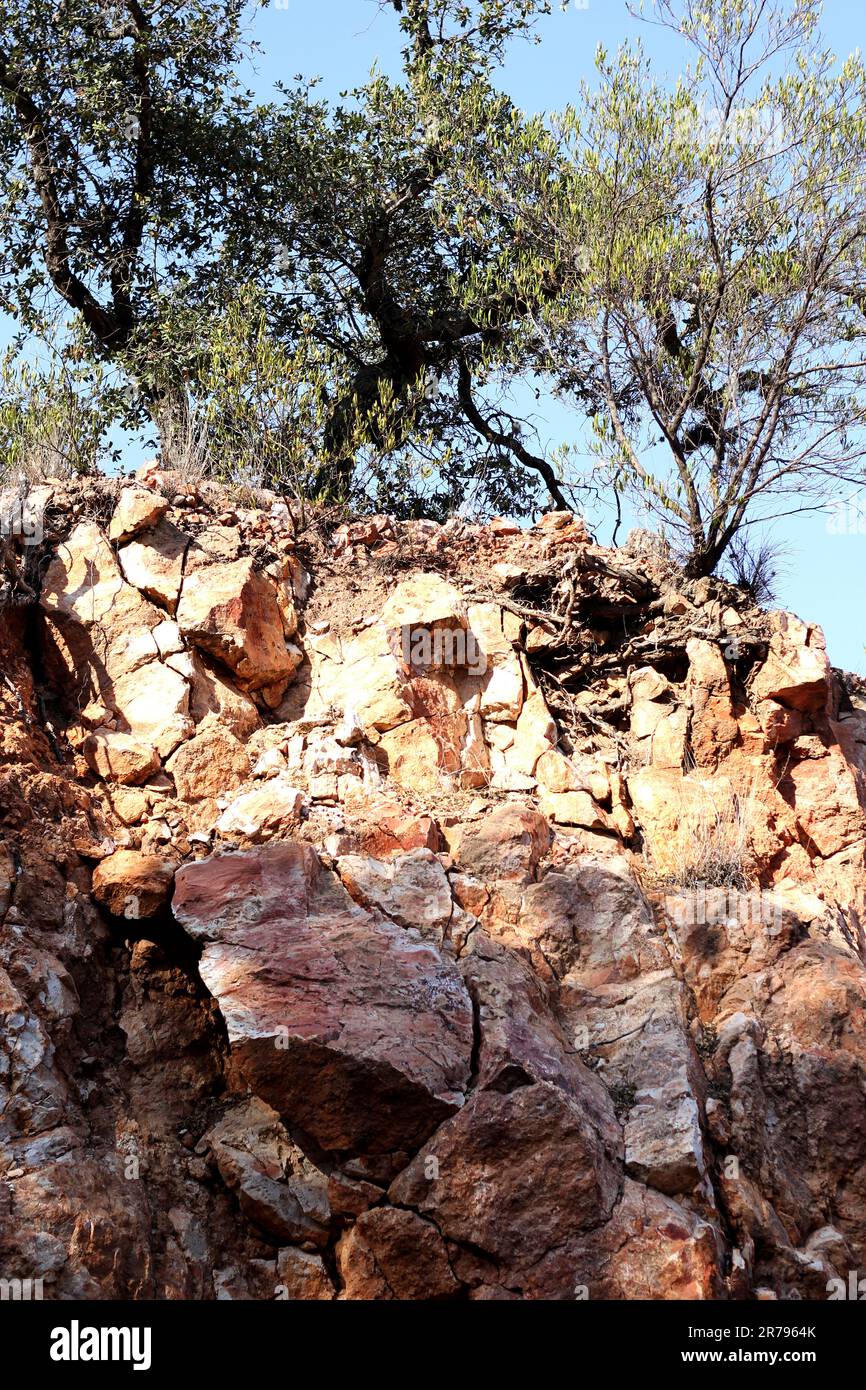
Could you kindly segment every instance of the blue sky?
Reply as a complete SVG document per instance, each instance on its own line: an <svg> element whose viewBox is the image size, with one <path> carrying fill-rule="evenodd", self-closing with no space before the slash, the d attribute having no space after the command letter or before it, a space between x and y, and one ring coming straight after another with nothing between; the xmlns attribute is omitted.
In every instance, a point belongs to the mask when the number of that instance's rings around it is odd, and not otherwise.
<svg viewBox="0 0 866 1390"><path fill-rule="evenodd" d="M320 94L336 99L343 90L362 84L374 63L394 76L399 72L401 37L393 11L381 9L377 0L283 0L256 13L253 35L261 50L241 75L263 100L270 96L277 81L290 82L296 74L321 77ZM772 535L785 543L789 551L777 585L779 603L824 626L832 663L866 675L864 600L866 592L866 504L861 511L828 516L821 512L775 522ZM575 99L581 78L591 78L597 44L612 48L627 38L640 37L659 70L675 77L682 59L669 34L631 18L624 0L571 0L539 23L540 44L514 43L499 81L526 111L554 110ZM823 32L838 54L857 48L866 30L864 0L826 0ZM557 401L547 398L533 407L539 438L543 444L579 440L582 422ZM140 460L140 451L132 449L124 464L133 468ZM609 539L609 523L601 520L597 532L600 540Z"/></svg>

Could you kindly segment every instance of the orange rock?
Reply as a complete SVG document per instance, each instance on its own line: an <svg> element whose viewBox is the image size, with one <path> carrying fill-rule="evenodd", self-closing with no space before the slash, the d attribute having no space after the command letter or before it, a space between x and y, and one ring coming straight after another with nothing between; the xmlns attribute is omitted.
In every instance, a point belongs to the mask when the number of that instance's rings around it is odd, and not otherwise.
<svg viewBox="0 0 866 1390"><path fill-rule="evenodd" d="M160 760L154 746L130 735L98 727L86 740L83 746L83 752L88 764L104 781L132 785L143 782L160 767Z"/></svg>
<svg viewBox="0 0 866 1390"><path fill-rule="evenodd" d="M94 898L112 914L133 921L150 918L160 911L169 899L174 879L174 865L154 855L142 854L136 851L121 849L101 861L94 870L92 890Z"/></svg>
<svg viewBox="0 0 866 1390"><path fill-rule="evenodd" d="M160 494L145 487L124 487L121 492L109 525L109 540L118 543L122 543L159 522L168 510L168 499Z"/></svg>
<svg viewBox="0 0 866 1390"><path fill-rule="evenodd" d="M823 634L820 628L805 624L789 613L772 614L775 626L766 659L756 670L750 682L750 696L754 702L771 699L794 710L812 712L826 705L829 697L831 674Z"/></svg>
<svg viewBox="0 0 866 1390"><path fill-rule="evenodd" d="M287 649L282 618L273 585L248 558L229 562L209 564L186 575L177 612L178 625L186 638L229 668L243 689L256 690L292 676L299 662Z"/></svg>
<svg viewBox="0 0 866 1390"><path fill-rule="evenodd" d="M250 775L250 762L242 743L227 729L216 725L201 732L182 745L166 763L166 770L174 780L178 796L186 801L197 801L208 798L216 798L238 786Z"/></svg>

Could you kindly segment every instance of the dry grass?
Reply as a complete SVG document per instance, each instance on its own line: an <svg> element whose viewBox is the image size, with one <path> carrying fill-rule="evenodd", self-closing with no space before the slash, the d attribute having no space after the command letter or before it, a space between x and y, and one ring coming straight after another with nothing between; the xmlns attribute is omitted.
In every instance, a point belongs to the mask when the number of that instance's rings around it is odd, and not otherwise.
<svg viewBox="0 0 866 1390"><path fill-rule="evenodd" d="M168 407L158 412L157 425L160 438L160 465L163 470L176 474L179 483L190 484L201 482L209 473L209 446L207 423L191 408L180 413Z"/></svg>
<svg viewBox="0 0 866 1390"><path fill-rule="evenodd" d="M743 890L748 888L754 877L753 835L759 820L759 799L754 784L742 789L733 788L726 778L719 777L710 783L688 779L684 781L676 813L676 829L665 836L658 855L654 855L651 844L645 850L647 866L653 879L661 886L689 889L722 887Z"/></svg>
<svg viewBox="0 0 866 1390"><path fill-rule="evenodd" d="M0 488L14 487L25 493L28 487L40 484L49 479L69 480L93 470L94 461L90 452L85 455L74 432L64 428L55 421L49 421L37 431L31 434L16 451L13 463L0 459Z"/></svg>

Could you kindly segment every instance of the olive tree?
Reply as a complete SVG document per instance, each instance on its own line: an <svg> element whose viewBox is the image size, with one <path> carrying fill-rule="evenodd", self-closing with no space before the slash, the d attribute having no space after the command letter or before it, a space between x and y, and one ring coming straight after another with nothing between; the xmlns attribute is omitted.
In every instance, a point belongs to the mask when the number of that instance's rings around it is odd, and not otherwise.
<svg viewBox="0 0 866 1390"><path fill-rule="evenodd" d="M795 511L823 505L834 488L866 483L866 71L857 53L839 62L823 47L814 0L656 0L653 19L676 32L691 57L675 84L657 79L639 44L597 57L597 83L555 120L514 131L492 178L478 165L468 173L480 201L511 210L519 275L528 298L547 276L557 284L555 296L536 294L526 322L527 343L538 364L549 369L559 393L590 413L598 466L612 491L633 493L677 537L690 574L712 573L743 528Z"/></svg>

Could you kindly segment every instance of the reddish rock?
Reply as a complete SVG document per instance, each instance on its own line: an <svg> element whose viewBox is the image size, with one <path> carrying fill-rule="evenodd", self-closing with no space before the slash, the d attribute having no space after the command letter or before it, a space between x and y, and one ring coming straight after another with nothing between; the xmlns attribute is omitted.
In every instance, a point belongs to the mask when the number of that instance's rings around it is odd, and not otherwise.
<svg viewBox="0 0 866 1390"><path fill-rule="evenodd" d="M327 1179L293 1142L274 1111L254 1097L229 1110L204 1137L224 1181L237 1195L241 1211L258 1227L277 1243L292 1241L307 1242L321 1248L328 1243L330 1214Z"/></svg>
<svg viewBox="0 0 866 1390"><path fill-rule="evenodd" d="M530 881L535 875L539 862L550 845L551 831L545 818L534 809L507 802L494 808L478 823L464 827L461 834L454 839L454 854L458 863L477 877L499 880Z"/></svg>
<svg viewBox="0 0 866 1390"><path fill-rule="evenodd" d="M417 1145L463 1101L469 1077L472 1031L470 1000L456 971L430 944L411 939L402 929L356 908L337 880L322 871L315 853L305 844L287 843L185 865L179 870L173 906L176 917L193 937L204 940L200 974L221 1008L237 1065L253 1091L327 1150L380 1153Z"/></svg>
<svg viewBox="0 0 866 1390"><path fill-rule="evenodd" d="M355 855L342 856L338 865L340 877L353 899L368 908L375 908L394 921L440 942L447 933L453 912L453 905L449 883L439 859L431 850L421 849L398 855L386 861Z"/></svg>
<svg viewBox="0 0 866 1390"><path fill-rule="evenodd" d="M441 846L441 837L436 821L429 815L412 816L396 813L379 817L375 824L360 832L360 846L363 852L379 858L398 852L419 848L427 848L437 852Z"/></svg>
<svg viewBox="0 0 866 1390"><path fill-rule="evenodd" d="M455 1297L461 1287L452 1271L445 1244L434 1226L412 1212L390 1208L365 1212L339 1244L337 1253L340 1275L344 1284L341 1298L355 1300L441 1300Z"/></svg>
<svg viewBox="0 0 866 1390"><path fill-rule="evenodd" d="M522 1086L506 1095L488 1091L477 1093L458 1114L444 1124L388 1190L392 1202L411 1207L432 1221L446 1240L469 1246L496 1263L503 1285L520 1290L525 1298L570 1298L580 1270L573 1248L580 1235L604 1223L611 1215L622 1182L616 1157L619 1144L618 1128L610 1110L600 1129L591 1117L593 1108L546 1083ZM546 1155L556 1153L554 1164Z"/></svg>
<svg viewBox="0 0 866 1390"><path fill-rule="evenodd" d="M594 985L614 979L630 979L645 969L668 963L660 951L653 952L647 935L653 924L652 914L629 870L629 863L618 855L604 858L579 854L568 866L546 873L538 883L528 885L522 897L515 937L530 954L537 971L544 976L547 968L561 978L579 971L583 982Z"/></svg>
<svg viewBox="0 0 866 1390"><path fill-rule="evenodd" d="M659 1193L626 1179L622 1197L611 1219L597 1231L576 1241L572 1253L578 1297L594 1300L701 1300L725 1298L721 1256L721 1238L717 1227Z"/></svg>
<svg viewBox="0 0 866 1390"><path fill-rule="evenodd" d="M738 740L739 730L734 715L728 671L722 653L716 644L692 637L686 644L689 666L687 690L692 712L690 735L692 754L697 765L715 767L731 750Z"/></svg>
<svg viewBox="0 0 866 1390"><path fill-rule="evenodd" d="M758 701L755 711L767 742L771 747L788 743L800 737L804 728L804 717L799 711L790 709L771 699Z"/></svg>
<svg viewBox="0 0 866 1390"><path fill-rule="evenodd" d="M337 1293L320 1256L295 1247L288 1247L279 1251L277 1262L275 1295L276 1299L319 1301L333 1300Z"/></svg>
<svg viewBox="0 0 866 1390"><path fill-rule="evenodd" d="M41 594L41 708L18 609L6 608L0 637L0 1270L46 1278L46 1297L440 1300L817 1298L866 1263L866 970L866 700L856 680L831 672L819 630L736 603L719 580L674 580L659 547L629 546L645 577L650 619L640 632L588 614L626 612L636 593L616 553L593 546L574 578L584 615L576 635L604 652L563 723L540 695L524 653L556 645L554 623L529 624L494 601L462 606L496 554L501 580L554 578L554 543L581 544L570 517L512 538L462 524L394 523L376 534L396 564L426 545L443 574L416 576L383 615L382 575L371 567L369 595L345 567L319 569L303 665L287 699L282 664L311 584L291 548L286 504L260 489L243 499L148 471L190 520L184 575L206 608L199 649L167 614L177 592L178 556L157 556L164 499L125 499L135 535L118 521L119 553L94 523L114 494L96 478L51 485L39 494L50 506ZM407 616L444 645L419 671L388 645ZM304 840L200 860L221 812L235 842L292 834ZM182 852L178 910L194 942L169 929L161 905ZM741 630L749 636L745 709L727 645ZM473 674L444 639L466 637L468 623L485 665ZM318 843L339 865L358 903L315 857ZM667 672L627 664L635 643ZM620 854L610 829L632 838L633 853ZM397 769L400 793L380 784Z"/></svg>
<svg viewBox="0 0 866 1390"><path fill-rule="evenodd" d="M556 1019L551 998L532 968L519 956L477 929L460 961L461 972L477 1009L479 1040L476 1086L481 1089L503 1092L538 1081L550 1082L590 1108L601 1127L613 1120L605 1088L579 1060Z"/></svg>
<svg viewBox="0 0 866 1390"><path fill-rule="evenodd" d="M282 617L273 585L248 558L225 563L208 564L186 575L177 612L178 625L186 638L229 668L243 689L256 690L290 678L299 663L286 646Z"/></svg>
<svg viewBox="0 0 866 1390"><path fill-rule="evenodd" d="M821 759L806 759L791 766L779 786L783 796L788 786L793 788L793 810L805 840L826 858L866 838L866 780L859 776L837 748L830 748Z"/></svg>

